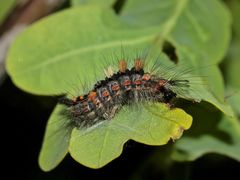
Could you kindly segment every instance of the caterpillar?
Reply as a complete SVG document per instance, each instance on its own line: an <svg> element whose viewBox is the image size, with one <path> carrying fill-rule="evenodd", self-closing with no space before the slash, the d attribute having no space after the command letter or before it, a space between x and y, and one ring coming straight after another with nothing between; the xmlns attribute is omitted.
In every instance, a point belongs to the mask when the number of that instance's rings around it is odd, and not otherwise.
<svg viewBox="0 0 240 180"><path fill-rule="evenodd" d="M141 58L137 58L134 60L134 64L132 68L127 68L127 62L123 59L120 60L118 64L119 68L118 72L114 73L110 68L107 73L107 77L103 80L98 81L88 93L72 98L63 97L59 99L59 103L65 105L67 108L66 113L69 119L71 119L75 127L81 128L82 127L89 127L101 121L105 120L109 120L113 119L116 114L123 106L127 105L131 105L134 103L155 102L159 102L167 104L170 107L174 106L172 102L177 96L177 92L174 92L174 87L189 87L189 80L172 79L168 79L164 78L159 75L155 75L144 71L144 62Z"/></svg>

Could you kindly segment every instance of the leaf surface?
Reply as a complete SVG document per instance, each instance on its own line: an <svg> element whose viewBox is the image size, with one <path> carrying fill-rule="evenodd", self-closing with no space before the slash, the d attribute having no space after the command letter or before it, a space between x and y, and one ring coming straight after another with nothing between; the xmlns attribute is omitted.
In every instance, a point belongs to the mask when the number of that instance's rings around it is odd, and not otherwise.
<svg viewBox="0 0 240 180"><path fill-rule="evenodd" d="M211 69L205 85L202 76L206 72L200 68L213 63L219 63L227 48L230 32L230 22L228 13L218 1L212 0L209 6L215 6L215 10L210 13L211 17L209 21L204 17L206 8L201 9L201 2L195 1L180 0L178 1L161 1L162 3L171 2L164 6L164 12L161 6L157 6L153 13L148 14L149 8L139 14L139 18L147 14L149 19L153 18L153 21L139 23L138 14L134 17L130 15L118 17L110 8L95 6L81 6L60 12L44 19L34 24L19 36L10 50L7 62L7 70L16 85L26 91L36 94L46 95L61 94L69 91L75 95L79 95L71 91L73 85L76 86L87 81L91 89L96 80L105 79L102 66L116 63L121 58L114 54L122 54L121 46L126 47L130 52L130 60L136 57L136 50L143 49L147 47L163 47L166 40L176 47L176 51L179 58L180 64L184 64L184 68L194 68L198 70L193 76L182 76L190 81L193 91L183 94L182 98L197 100L204 100L213 104L227 114L232 114L231 108L223 102L224 91L222 77L218 68L214 65ZM118 113L116 117L110 121L106 121L96 126L86 130L74 129L71 134L69 150L72 157L82 164L89 167L98 168L103 166L121 154L123 144L130 139L150 145L165 145L170 138L176 139L180 137L182 130L190 128L191 122L191 117L180 109L169 110L163 105L158 104L147 108L131 109L127 107ZM66 135L66 128L56 127L60 133L57 142L63 146L55 152L56 146L50 147L52 139L47 136L53 132L51 125L47 128L40 159L40 166L47 171L56 166L65 155L67 150L70 130ZM212 25L214 17L221 16L222 29ZM164 54L158 61L164 64L172 64ZM154 64L157 60L149 57L148 64ZM60 115L51 115L56 119L60 119ZM174 70L177 74L182 71L177 70L178 64ZM139 6L133 6L136 13ZM145 6L142 1L138 1L141 6ZM136 23L129 23L129 18ZM187 27L184 23L189 22ZM163 18L164 21L157 20ZM65 122L69 121L65 117ZM66 136L67 141L63 140Z"/></svg>
<svg viewBox="0 0 240 180"><path fill-rule="evenodd" d="M71 0L71 4L72 6L87 5L91 4L92 5L96 5L106 7L110 7L114 4L115 0Z"/></svg>
<svg viewBox="0 0 240 180"><path fill-rule="evenodd" d="M180 138L184 130L188 129L191 125L193 119L181 109L174 109L169 111L169 108L163 104L155 104L153 105L147 105L147 107L137 107L140 109L129 110L129 108L124 108L113 120L104 122L95 127L85 130L74 129L72 133L69 150L71 155L75 160L84 165L93 168L99 168L103 166L119 156L122 152L124 143L131 139L144 144L153 145L162 145L167 143L170 138L174 140Z"/></svg>
<svg viewBox="0 0 240 180"><path fill-rule="evenodd" d="M68 148L70 139L70 137L72 130L71 126L69 126L68 122L70 121L61 116L61 112L63 108L62 106L57 106L53 112L48 122L46 127L45 134L42 146L39 157L39 164L42 170L47 171L51 170L59 164L68 152Z"/></svg>

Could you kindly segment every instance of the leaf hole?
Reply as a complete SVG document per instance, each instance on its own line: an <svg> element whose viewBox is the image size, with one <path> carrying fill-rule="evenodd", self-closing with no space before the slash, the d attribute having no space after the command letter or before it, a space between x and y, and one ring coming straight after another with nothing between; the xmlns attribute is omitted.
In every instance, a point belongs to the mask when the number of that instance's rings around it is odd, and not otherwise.
<svg viewBox="0 0 240 180"><path fill-rule="evenodd" d="M114 3L113 8L117 14L119 14L126 1L127 0L118 0Z"/></svg>
<svg viewBox="0 0 240 180"><path fill-rule="evenodd" d="M162 51L168 56L170 60L176 64L178 63L178 57L176 53L176 49L170 42L166 41L165 41L163 45L163 47Z"/></svg>

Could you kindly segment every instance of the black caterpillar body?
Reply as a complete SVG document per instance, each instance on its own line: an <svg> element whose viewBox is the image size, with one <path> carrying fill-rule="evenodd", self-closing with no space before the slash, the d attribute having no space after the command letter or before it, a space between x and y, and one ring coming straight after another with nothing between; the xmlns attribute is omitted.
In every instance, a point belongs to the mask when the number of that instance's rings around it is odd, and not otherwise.
<svg viewBox="0 0 240 180"><path fill-rule="evenodd" d="M134 61L134 67L130 69L127 69L127 63L123 60L119 61L119 71L106 78L105 80L98 81L94 86L93 90L87 94L70 99L64 97L60 99L59 103L63 104L67 106L67 113L69 117L73 122L75 127L88 127L102 120L111 120L122 106L140 102L162 102L167 104L171 106L171 101L178 95L170 89L170 88L179 84L188 85L189 81L187 80L169 80L156 76L144 71L143 66L143 62L139 58Z"/></svg>

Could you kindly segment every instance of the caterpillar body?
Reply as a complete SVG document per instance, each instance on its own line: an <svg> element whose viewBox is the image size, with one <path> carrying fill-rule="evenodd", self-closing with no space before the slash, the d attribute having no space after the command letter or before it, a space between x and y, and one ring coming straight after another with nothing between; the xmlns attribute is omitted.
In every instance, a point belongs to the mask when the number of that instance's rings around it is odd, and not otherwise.
<svg viewBox="0 0 240 180"><path fill-rule="evenodd" d="M59 103L67 106L67 114L72 121L75 127L89 127L103 120L111 120L120 109L125 105L130 105L134 103L149 102L160 102L168 104L170 107L173 105L171 101L177 97L177 93L172 90L174 86L182 86L189 87L189 80L184 80L166 79L160 76L154 75L149 72L144 72L144 62L140 58L136 58L134 62L134 66L128 70L126 60L119 60L119 71L115 73L111 72L108 75L104 80L99 81L94 85L93 89L86 94L71 99L64 97L59 100Z"/></svg>

